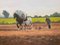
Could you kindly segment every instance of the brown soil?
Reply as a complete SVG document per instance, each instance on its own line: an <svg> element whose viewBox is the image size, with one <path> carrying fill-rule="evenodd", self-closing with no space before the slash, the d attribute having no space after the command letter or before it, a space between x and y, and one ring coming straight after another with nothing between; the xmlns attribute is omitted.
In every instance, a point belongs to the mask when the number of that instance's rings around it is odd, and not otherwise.
<svg viewBox="0 0 60 45"><path fill-rule="evenodd" d="M46 24L35 24L33 25L33 29L31 30L19 30L18 32L16 25L0 25L0 45L60 45L60 23L55 23L51 24L52 26L52 28L50 29L48 29ZM41 27L41 29L34 29L37 27ZM15 30L15 31L14 32L14 30Z"/></svg>

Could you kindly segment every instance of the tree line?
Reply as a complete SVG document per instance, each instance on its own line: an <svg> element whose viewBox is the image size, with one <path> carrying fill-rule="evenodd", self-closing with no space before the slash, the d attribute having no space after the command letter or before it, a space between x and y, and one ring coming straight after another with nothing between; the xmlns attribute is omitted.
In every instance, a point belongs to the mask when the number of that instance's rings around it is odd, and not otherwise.
<svg viewBox="0 0 60 45"><path fill-rule="evenodd" d="M52 14L43 16L43 17L60 17L60 13L56 12L55 12ZM42 16L38 16L36 15L33 17L42 17Z"/></svg>
<svg viewBox="0 0 60 45"><path fill-rule="evenodd" d="M60 17L60 13L56 12L53 13L53 14L42 16L45 17ZM4 10L3 10L2 14L4 15L4 18L9 18L10 13L8 11ZM35 15L34 18L43 17L41 16ZM27 17L32 17L30 16L29 16Z"/></svg>

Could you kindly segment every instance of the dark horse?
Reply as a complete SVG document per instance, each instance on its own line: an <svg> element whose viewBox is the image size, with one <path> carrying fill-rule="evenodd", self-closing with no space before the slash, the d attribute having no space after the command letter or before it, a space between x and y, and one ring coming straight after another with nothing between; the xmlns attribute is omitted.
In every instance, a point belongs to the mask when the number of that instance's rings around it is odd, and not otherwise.
<svg viewBox="0 0 60 45"><path fill-rule="evenodd" d="M14 18L16 18L16 24L19 29L19 25L22 26L23 22L27 20L27 16L21 11L16 11L14 14ZM21 28L22 30L22 27Z"/></svg>

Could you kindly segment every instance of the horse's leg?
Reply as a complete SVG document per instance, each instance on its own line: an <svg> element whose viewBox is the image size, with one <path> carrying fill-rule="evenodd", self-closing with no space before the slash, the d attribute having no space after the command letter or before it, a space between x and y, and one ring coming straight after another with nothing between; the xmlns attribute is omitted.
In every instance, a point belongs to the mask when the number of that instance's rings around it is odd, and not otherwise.
<svg viewBox="0 0 60 45"><path fill-rule="evenodd" d="M19 24L17 22L16 26L17 24L18 31L19 29Z"/></svg>
<svg viewBox="0 0 60 45"><path fill-rule="evenodd" d="M23 28L22 23L20 23L20 30L24 29Z"/></svg>
<svg viewBox="0 0 60 45"><path fill-rule="evenodd" d="M26 30L25 26L26 28L25 23L25 22L23 20L22 26L23 30Z"/></svg>
<svg viewBox="0 0 60 45"><path fill-rule="evenodd" d="M25 25L23 23L21 26L22 30L25 30Z"/></svg>
<svg viewBox="0 0 60 45"><path fill-rule="evenodd" d="M18 22L17 24L16 24L19 29L19 27Z"/></svg>
<svg viewBox="0 0 60 45"><path fill-rule="evenodd" d="M22 24L22 29L25 30L25 26L26 25Z"/></svg>

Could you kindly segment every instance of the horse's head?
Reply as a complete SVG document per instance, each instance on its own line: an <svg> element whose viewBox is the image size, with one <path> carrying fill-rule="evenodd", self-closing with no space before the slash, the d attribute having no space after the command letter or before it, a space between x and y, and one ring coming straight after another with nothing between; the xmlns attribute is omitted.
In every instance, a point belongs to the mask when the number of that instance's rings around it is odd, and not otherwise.
<svg viewBox="0 0 60 45"><path fill-rule="evenodd" d="M19 10L17 10L14 14L14 18L16 18L20 20L26 21L27 20L27 16L26 15L23 11Z"/></svg>

